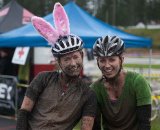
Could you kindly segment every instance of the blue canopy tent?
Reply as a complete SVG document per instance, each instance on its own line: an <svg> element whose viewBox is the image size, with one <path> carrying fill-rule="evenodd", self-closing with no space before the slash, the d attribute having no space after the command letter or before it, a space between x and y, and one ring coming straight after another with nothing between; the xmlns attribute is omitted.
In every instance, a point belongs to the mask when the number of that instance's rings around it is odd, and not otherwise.
<svg viewBox="0 0 160 130"><path fill-rule="evenodd" d="M97 19L86 12L78 6L73 2L70 2L64 6L65 9L69 18L70 22L71 33L75 34L79 36L83 39L85 44L85 48L92 48L93 44L98 37L106 35L106 34L111 35L116 35L122 38L125 42L127 48L151 48L152 44L152 40L148 38L145 38L133 35L122 31L103 22ZM32 25L33 24L28 24L28 25L0 35L0 47L8 47L27 46L33 47L42 46L48 46L47 41L40 36L35 30ZM50 14L43 18L53 25L53 19L52 14Z"/></svg>
<svg viewBox="0 0 160 130"><path fill-rule="evenodd" d="M93 45L96 39L101 36L110 35L116 35L120 37L124 40L126 48L145 48L149 49L149 64L150 66L148 72L150 76L151 63L152 51L151 46L152 48L152 40L148 38L145 38L133 35L120 30L95 18L82 9L73 2L69 2L69 3L64 6L64 7L69 18L70 23L71 33L75 34L81 37L83 40L85 44L84 48L92 48ZM24 47L24 46L35 47L43 47L48 46L48 45L47 41L38 34L33 27L32 24L29 24L25 26L14 30L4 34L0 35L0 47L15 47L19 46ZM52 24L53 24L53 19L52 14L50 14L43 18Z"/></svg>

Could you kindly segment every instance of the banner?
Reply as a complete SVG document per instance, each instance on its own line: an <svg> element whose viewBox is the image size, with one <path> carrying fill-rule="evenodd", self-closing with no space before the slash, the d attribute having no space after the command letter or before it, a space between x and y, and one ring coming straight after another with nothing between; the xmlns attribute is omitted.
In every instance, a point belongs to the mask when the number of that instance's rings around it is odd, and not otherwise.
<svg viewBox="0 0 160 130"><path fill-rule="evenodd" d="M25 65L27 58L27 57L29 53L30 47L16 47L12 60L12 63L21 65Z"/></svg>
<svg viewBox="0 0 160 130"><path fill-rule="evenodd" d="M0 75L0 114L3 115L14 115L15 113L16 107L17 107L16 103L17 105L17 100L16 87L17 81L16 77L12 76L2 75Z"/></svg>

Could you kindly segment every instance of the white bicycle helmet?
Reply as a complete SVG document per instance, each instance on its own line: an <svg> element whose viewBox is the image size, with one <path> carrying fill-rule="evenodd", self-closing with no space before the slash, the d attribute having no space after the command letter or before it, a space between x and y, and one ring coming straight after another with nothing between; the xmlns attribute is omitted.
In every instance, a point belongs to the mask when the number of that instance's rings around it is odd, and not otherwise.
<svg viewBox="0 0 160 130"><path fill-rule="evenodd" d="M75 35L69 35L67 36L61 37L57 40L55 44L52 48L52 54L56 57L58 57L71 52L77 51L83 49L83 43L82 39Z"/></svg>
<svg viewBox="0 0 160 130"><path fill-rule="evenodd" d="M119 55L123 53L125 48L124 45L123 39L122 41L119 37L115 36L110 36L106 35L108 36L102 37L97 39L93 47L93 52L94 56L101 57L106 56L110 56Z"/></svg>

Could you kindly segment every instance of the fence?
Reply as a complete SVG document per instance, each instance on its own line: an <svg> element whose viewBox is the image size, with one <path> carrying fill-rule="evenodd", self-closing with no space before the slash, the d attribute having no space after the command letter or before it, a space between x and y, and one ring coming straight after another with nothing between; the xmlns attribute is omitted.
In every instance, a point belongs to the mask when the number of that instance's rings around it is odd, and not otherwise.
<svg viewBox="0 0 160 130"><path fill-rule="evenodd" d="M15 116L17 111L17 100L18 102L17 98L18 100L17 91L17 78L15 76L1 75L0 76L0 115L13 116Z"/></svg>

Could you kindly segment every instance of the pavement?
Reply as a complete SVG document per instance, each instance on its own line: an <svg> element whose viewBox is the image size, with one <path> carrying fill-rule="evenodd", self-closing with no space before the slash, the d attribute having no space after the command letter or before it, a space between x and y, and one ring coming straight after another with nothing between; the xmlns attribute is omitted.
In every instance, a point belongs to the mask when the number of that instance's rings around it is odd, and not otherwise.
<svg viewBox="0 0 160 130"><path fill-rule="evenodd" d="M0 130L16 130L16 120L15 119L10 117L0 116Z"/></svg>

